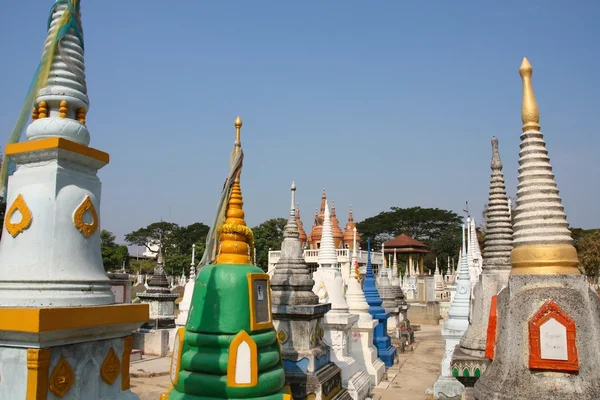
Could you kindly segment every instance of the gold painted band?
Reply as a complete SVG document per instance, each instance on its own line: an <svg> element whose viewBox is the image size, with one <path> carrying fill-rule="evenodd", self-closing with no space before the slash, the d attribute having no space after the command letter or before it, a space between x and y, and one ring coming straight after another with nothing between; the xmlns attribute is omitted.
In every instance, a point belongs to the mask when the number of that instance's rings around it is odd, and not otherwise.
<svg viewBox="0 0 600 400"><path fill-rule="evenodd" d="M106 306L73 307L55 308L0 308L0 331L9 331L37 333L71 329L78 329L130 323L143 323L149 320L149 304L115 304Z"/></svg>
<svg viewBox="0 0 600 400"><path fill-rule="evenodd" d="M49 139L44 139L21 142L20 143L8 144L5 152L7 156L31 152L54 149L61 149L80 154L105 163L109 163L110 157L108 153L62 138L47 138Z"/></svg>
<svg viewBox="0 0 600 400"><path fill-rule="evenodd" d="M577 275L581 273L578 268L579 263L575 247L569 244L549 244L547 245L526 245L514 248L511 252L511 262L512 266L511 275L534 275L573 274Z"/></svg>

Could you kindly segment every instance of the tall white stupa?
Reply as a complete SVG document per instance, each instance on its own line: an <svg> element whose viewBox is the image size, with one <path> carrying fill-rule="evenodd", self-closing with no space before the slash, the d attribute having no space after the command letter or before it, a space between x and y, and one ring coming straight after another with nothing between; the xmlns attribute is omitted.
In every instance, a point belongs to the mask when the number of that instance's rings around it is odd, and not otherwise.
<svg viewBox="0 0 600 400"><path fill-rule="evenodd" d="M6 154L17 166L16 172L9 178L6 195L7 208L0 245L0 365L0 399L137 399L129 389L129 359L133 343L132 332L149 319L148 304L116 304L102 262L100 243L100 208L101 184L96 172L110 162L108 153L89 147L90 135L86 123L86 116L89 105L85 76L83 36L79 0L55 1L51 9L48 35L36 80L42 86L32 85L33 120L26 130L27 141L6 145Z"/></svg>
<svg viewBox="0 0 600 400"><path fill-rule="evenodd" d="M331 309L323 316L324 338L325 343L331 347L331 360L342 369L343 387L347 389L354 400L363 399L368 395L371 384L371 378L352 355L350 351L350 341L351 329L360 317L349 312L349 307L344 294L344 282L338 264L334 243L329 208L326 200L325 205L324 218L318 260L319 266L313 275L314 284L313 291L319 296L320 302L331 302Z"/></svg>
<svg viewBox="0 0 600 400"><path fill-rule="evenodd" d="M441 366L440 375L434 385L434 399L453 398L462 394L464 390L464 385L454 378L450 366L453 352L468 328L469 324L469 317L471 286L467 256L467 252L463 251L459 274L456 283L456 292L448 313L448 318L442 330L442 335L445 340L445 351ZM463 245L465 249L465 225L463 225L462 239Z"/></svg>

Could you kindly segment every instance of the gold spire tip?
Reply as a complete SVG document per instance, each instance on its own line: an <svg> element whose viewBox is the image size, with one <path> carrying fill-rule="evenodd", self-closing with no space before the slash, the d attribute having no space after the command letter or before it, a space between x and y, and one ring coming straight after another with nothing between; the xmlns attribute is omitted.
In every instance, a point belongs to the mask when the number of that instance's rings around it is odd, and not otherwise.
<svg viewBox="0 0 600 400"><path fill-rule="evenodd" d="M238 117L237 115L237 119L236 117L234 124L236 128L241 128L242 126L242 121L239 115Z"/></svg>
<svg viewBox="0 0 600 400"><path fill-rule="evenodd" d="M522 79L523 85L522 112L523 132L531 130L539 131L540 127L539 122L539 111L533 90L532 83L532 67L526 56L523 60L519 70L519 73Z"/></svg>
<svg viewBox="0 0 600 400"><path fill-rule="evenodd" d="M532 67L530 63L526 57L524 57L520 67L519 71L521 75L522 76L526 74L530 76L531 76L532 71Z"/></svg>

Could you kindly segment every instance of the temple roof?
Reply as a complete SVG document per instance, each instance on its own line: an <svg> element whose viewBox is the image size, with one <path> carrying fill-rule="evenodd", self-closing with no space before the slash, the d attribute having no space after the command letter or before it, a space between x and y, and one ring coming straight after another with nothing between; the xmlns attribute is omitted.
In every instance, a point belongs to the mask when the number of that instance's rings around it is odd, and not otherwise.
<svg viewBox="0 0 600 400"><path fill-rule="evenodd" d="M399 253L429 253L429 250L427 250L427 245L405 234L401 234L395 238L387 241L384 244L386 251L392 254L395 248Z"/></svg>

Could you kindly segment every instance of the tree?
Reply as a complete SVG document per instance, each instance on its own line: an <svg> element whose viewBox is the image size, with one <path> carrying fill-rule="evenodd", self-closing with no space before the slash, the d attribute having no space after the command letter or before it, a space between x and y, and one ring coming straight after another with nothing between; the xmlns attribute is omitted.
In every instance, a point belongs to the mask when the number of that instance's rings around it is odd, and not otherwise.
<svg viewBox="0 0 600 400"><path fill-rule="evenodd" d="M137 230L125 235L125 241L130 245L134 245L142 247L146 247L149 252L156 253L161 246L164 250L173 244L176 230L180 227L177 224L163 221L152 223L146 227Z"/></svg>
<svg viewBox="0 0 600 400"><path fill-rule="evenodd" d="M367 246L367 238L372 238L372 248L380 248L383 242L401 234L405 234L424 243L430 247L430 252L425 258L425 264L430 268L434 268L436 256L443 264L448 257L455 258L461 243L461 230L462 218L454 212L435 208L423 208L418 206L409 208L392 207L389 211L384 211L357 224L357 228L361 234L362 241L361 245L364 250Z"/></svg>
<svg viewBox="0 0 600 400"><path fill-rule="evenodd" d="M600 267L600 230L596 229L586 230L575 228L571 230L580 263L580 269L587 275L594 278L594 281L597 281Z"/></svg>
<svg viewBox="0 0 600 400"><path fill-rule="evenodd" d="M206 237L210 228L206 225L198 222L185 226L180 226L174 223L161 221L152 223L145 228L141 228L126 235L125 239L128 244L146 247L151 252L157 253L159 247L163 248L165 272L172 275L180 275L183 273L189 274L189 270L192 260L192 245L196 243L196 263L201 257L205 248Z"/></svg>
<svg viewBox="0 0 600 400"><path fill-rule="evenodd" d="M149 274L153 273L156 264L154 260L148 259L131 259L129 263L130 268L132 273L137 274Z"/></svg>
<svg viewBox="0 0 600 400"><path fill-rule="evenodd" d="M101 251L103 264L106 271L119 269L123 266L123 262L127 262L129 254L127 246L115 244L115 236L110 231L102 230L100 234L101 242Z"/></svg>
<svg viewBox="0 0 600 400"><path fill-rule="evenodd" d="M268 253L269 249L280 249L283 238L284 227L288 221L284 218L273 218L275 219L270 219L253 228L252 229L254 236L254 244L256 251L256 257L257 265L262 268L266 272L268 269Z"/></svg>

